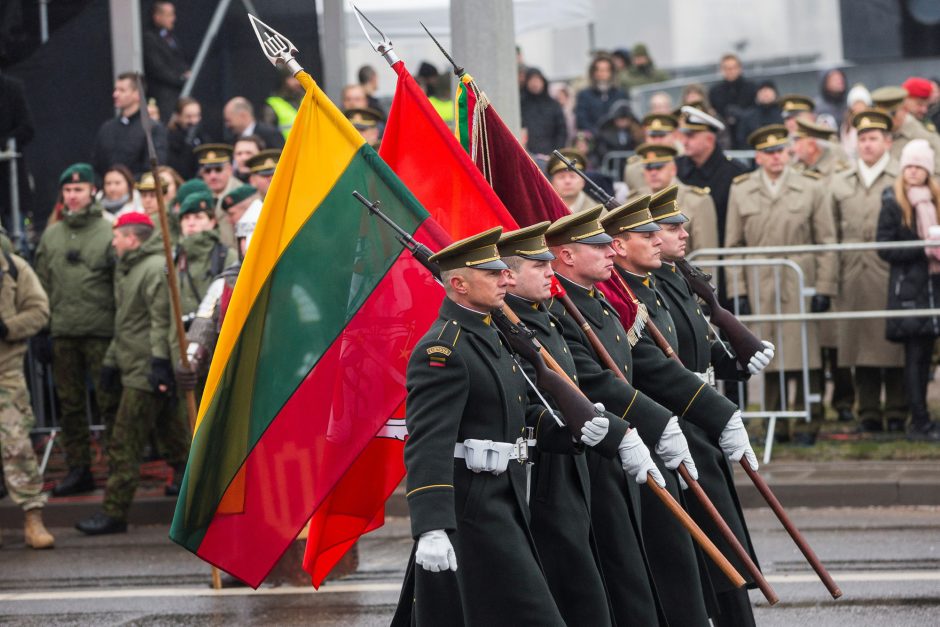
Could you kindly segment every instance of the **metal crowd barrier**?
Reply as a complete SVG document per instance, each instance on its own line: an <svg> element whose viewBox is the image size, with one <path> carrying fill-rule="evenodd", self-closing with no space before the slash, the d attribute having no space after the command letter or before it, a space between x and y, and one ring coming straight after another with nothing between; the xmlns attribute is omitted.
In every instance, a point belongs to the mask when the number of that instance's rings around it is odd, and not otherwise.
<svg viewBox="0 0 940 627"><path fill-rule="evenodd" d="M786 258L786 255L831 252L840 253L892 249L921 248L928 246L940 246L940 240L929 241L918 240L903 242L866 242L814 245L723 248L698 249L689 254L688 261L707 270L722 268L742 268L747 278L749 301L753 314L745 316L734 314L751 327L759 337L773 341L777 351L775 359L779 364L784 361L783 323L799 325L801 351L801 377L803 388L802 409L788 409L788 388L783 369L773 373L762 373L758 382L759 398L759 411L747 411L745 383L738 382L739 407L745 420L757 420L764 419L768 421L763 460L765 464L771 461L777 419L801 419L810 422L812 402L823 403L824 385L820 394L810 394L810 377L808 336L809 324L814 322L940 315L940 308L909 310L878 310L814 313L807 312L806 299L816 294L815 288L806 286L803 270L796 262ZM796 313L781 312L781 274L784 270L793 273L801 296ZM774 311L761 311L760 293L769 287L756 280L759 269L773 267L774 277L770 287L774 294ZM766 376L778 376L780 388L780 407L768 408L765 402ZM737 273L727 273L731 275L729 293L739 293ZM769 334L763 333L764 325L772 326ZM756 259L742 258L750 255L763 255Z"/></svg>

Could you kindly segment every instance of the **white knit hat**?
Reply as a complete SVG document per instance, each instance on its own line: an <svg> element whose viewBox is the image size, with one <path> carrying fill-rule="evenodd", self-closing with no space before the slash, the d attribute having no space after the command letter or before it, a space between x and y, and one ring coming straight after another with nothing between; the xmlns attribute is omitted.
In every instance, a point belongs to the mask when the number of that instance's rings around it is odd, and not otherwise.
<svg viewBox="0 0 940 627"><path fill-rule="evenodd" d="M932 174L934 170L935 162L935 154L926 139L912 139L903 148L900 160L900 164L902 169L908 166L917 166Z"/></svg>
<svg viewBox="0 0 940 627"><path fill-rule="evenodd" d="M853 103L859 101L864 102L865 106L872 107L872 102L871 95L868 89L863 84L859 83L850 88L846 98L846 102L849 107L851 107Z"/></svg>

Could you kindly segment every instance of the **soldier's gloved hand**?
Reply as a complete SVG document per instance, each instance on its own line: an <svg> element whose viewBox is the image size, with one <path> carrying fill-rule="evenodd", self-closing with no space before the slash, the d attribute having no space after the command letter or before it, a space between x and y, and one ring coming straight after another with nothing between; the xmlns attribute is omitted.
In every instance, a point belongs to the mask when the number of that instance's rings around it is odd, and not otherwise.
<svg viewBox="0 0 940 627"><path fill-rule="evenodd" d="M53 356L52 340L48 330L43 330L34 337L30 339L30 347L35 358L40 364L47 365L51 364Z"/></svg>
<svg viewBox="0 0 940 627"><path fill-rule="evenodd" d="M650 476L661 487L665 487L665 480L651 457L649 450L643 442L636 430L631 428L627 432L618 447L618 451L623 469L630 475L634 477L637 483L645 483Z"/></svg>
<svg viewBox="0 0 940 627"><path fill-rule="evenodd" d="M596 416L582 426L581 433L581 441L588 446L595 446L601 442L607 434L609 430L609 419L604 416Z"/></svg>
<svg viewBox="0 0 940 627"><path fill-rule="evenodd" d="M417 544L415 562L430 572L439 572L448 570L457 571L456 554L447 534L444 530L433 530L421 534Z"/></svg>
<svg viewBox="0 0 940 627"><path fill-rule="evenodd" d="M738 296L733 299L733 303L732 312L742 316L751 315L751 309L747 296Z"/></svg>
<svg viewBox="0 0 940 627"><path fill-rule="evenodd" d="M175 384L172 368L169 359L157 358L151 358L151 371L148 377L148 381L155 393L167 395L172 395Z"/></svg>
<svg viewBox="0 0 940 627"><path fill-rule="evenodd" d="M726 425L719 439L719 446L727 457L733 462L738 462L744 457L752 470L758 470L758 464L756 456L750 444L749 437L743 423L740 410L736 410Z"/></svg>
<svg viewBox="0 0 940 627"><path fill-rule="evenodd" d="M655 452L661 458L668 469L675 470L681 464L685 465L693 479L698 479L697 469L690 452L687 441L678 423L678 418L673 416L668 422L655 448Z"/></svg>
<svg viewBox="0 0 940 627"><path fill-rule="evenodd" d="M100 379L99 384L102 390L109 392L117 392L120 388L120 371L118 368L110 366L102 366L100 370Z"/></svg>
<svg viewBox="0 0 940 627"><path fill-rule="evenodd" d="M176 384L180 390L187 391L195 390L198 379L195 368L191 364L190 368L185 368L179 359L174 370L174 376Z"/></svg>
<svg viewBox="0 0 940 627"><path fill-rule="evenodd" d="M775 354L775 346L771 343L767 341L762 341L763 349L756 352L750 359L747 368L751 375L756 375L768 366Z"/></svg>
<svg viewBox="0 0 940 627"><path fill-rule="evenodd" d="M831 300L829 296L817 294L811 298L811 313L820 313L828 311L831 307Z"/></svg>

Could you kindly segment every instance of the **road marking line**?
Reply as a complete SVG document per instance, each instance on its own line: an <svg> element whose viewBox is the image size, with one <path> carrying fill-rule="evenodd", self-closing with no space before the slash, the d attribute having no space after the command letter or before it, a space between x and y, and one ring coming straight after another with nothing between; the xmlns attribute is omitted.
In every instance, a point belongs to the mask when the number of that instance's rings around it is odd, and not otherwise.
<svg viewBox="0 0 940 627"><path fill-rule="evenodd" d="M69 600L183 597L216 597L257 595L264 596L347 593L390 592L398 593L401 588L399 583L362 582L357 583L330 584L320 589L286 586L253 590L249 588L237 588L214 590L208 587L175 587L63 590L0 593L0 602L52 601ZM940 570L923 571L849 571L831 574L837 582L885 582L940 581ZM769 583L786 584L812 583L819 580L814 573L774 574L766 576Z"/></svg>

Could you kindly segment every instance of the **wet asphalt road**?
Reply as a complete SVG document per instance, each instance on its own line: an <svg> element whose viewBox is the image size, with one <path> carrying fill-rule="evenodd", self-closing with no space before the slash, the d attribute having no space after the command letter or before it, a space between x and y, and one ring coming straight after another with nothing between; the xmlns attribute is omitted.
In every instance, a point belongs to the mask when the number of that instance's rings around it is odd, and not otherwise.
<svg viewBox="0 0 940 627"><path fill-rule="evenodd" d="M402 571L411 546L406 519L390 519L385 527L361 540L359 571L353 576L325 585L318 593L307 588L263 587L259 590L210 591L208 566L168 541L166 526L133 527L128 534L87 539L71 529L56 529L57 549L36 553L22 548L22 533L6 529L0 557L0 624L29 625L295 625L387 625L397 600ZM845 593L840 601L832 601L769 510L748 510L748 519L764 570L782 601L770 608L757 591L751 593L759 626L915 626L940 624L940 507L872 509L794 509L791 514Z"/></svg>

